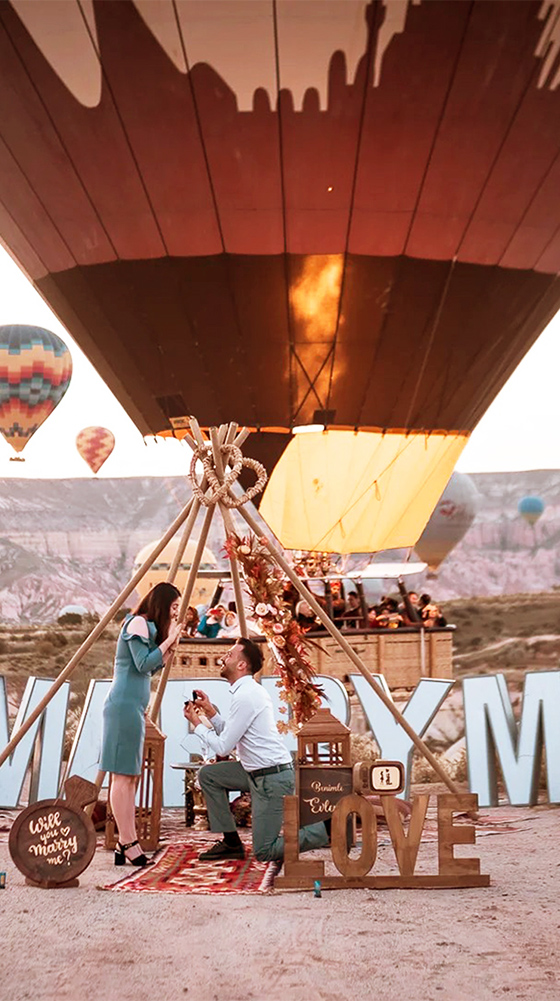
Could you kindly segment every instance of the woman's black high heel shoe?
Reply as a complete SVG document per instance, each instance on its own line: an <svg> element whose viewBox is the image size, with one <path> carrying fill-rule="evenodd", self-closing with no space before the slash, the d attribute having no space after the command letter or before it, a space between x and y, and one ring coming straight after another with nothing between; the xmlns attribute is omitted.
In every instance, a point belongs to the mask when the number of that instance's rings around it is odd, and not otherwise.
<svg viewBox="0 0 560 1001"><path fill-rule="evenodd" d="M127 860L134 866L144 867L153 864L148 859L144 853L140 854L134 858L130 859L125 854L126 850L139 844L138 838L132 842L123 845L118 841L116 846L114 862L116 866L120 866L125 865Z"/></svg>

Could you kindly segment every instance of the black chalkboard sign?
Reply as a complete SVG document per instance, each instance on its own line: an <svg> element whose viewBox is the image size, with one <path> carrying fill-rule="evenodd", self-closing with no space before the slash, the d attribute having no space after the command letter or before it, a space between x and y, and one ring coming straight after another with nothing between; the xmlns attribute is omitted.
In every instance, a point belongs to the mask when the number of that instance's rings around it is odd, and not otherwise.
<svg viewBox="0 0 560 1001"><path fill-rule="evenodd" d="M94 855L96 844L95 829L91 820L81 807L97 799L97 789L93 784L76 776L66 782L67 800L53 799L39 801L29 806L16 819L9 834L9 850L14 863L30 882L46 888L77 884L77 876L86 869Z"/></svg>
<svg viewBox="0 0 560 1001"><path fill-rule="evenodd" d="M335 806L344 796L351 794L353 790L352 767L303 766L299 767L299 789L300 825L303 826L330 819Z"/></svg>

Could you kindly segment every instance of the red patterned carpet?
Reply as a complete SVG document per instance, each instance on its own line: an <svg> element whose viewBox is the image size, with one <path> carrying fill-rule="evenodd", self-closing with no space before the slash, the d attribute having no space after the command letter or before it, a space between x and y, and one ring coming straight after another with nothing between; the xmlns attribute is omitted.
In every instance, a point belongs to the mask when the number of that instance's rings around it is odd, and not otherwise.
<svg viewBox="0 0 560 1001"><path fill-rule="evenodd" d="M200 894L263 893L272 889L274 878L280 866L274 862L258 862L252 854L243 860L232 860L225 862L202 862L197 858L200 851L215 840L215 836L203 839L189 836L189 840L169 845L158 853L155 864L140 870L127 867L127 874L116 882L103 885L99 889L132 892L140 891Z"/></svg>

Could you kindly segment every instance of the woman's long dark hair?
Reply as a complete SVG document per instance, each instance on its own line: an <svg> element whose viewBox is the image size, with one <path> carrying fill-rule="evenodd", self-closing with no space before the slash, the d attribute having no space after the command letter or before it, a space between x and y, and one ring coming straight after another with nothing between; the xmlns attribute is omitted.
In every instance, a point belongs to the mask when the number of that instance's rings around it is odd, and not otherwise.
<svg viewBox="0 0 560 1001"><path fill-rule="evenodd" d="M166 582L160 582L154 586L142 600L134 611L134 614L143 616L147 619L154 622L157 628L156 641L159 646L167 637L170 623L170 608L174 601L180 597L180 591L173 585Z"/></svg>

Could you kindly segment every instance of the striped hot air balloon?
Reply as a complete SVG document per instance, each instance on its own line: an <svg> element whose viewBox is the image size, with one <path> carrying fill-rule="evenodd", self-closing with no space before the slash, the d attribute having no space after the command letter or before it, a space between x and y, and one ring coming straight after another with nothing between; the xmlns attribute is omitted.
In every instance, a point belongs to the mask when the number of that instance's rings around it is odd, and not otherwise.
<svg viewBox="0 0 560 1001"><path fill-rule="evenodd" d="M21 452L33 434L50 415L63 397L69 385L72 372L72 360L69 350L59 336L41 327L16 324L0 326L0 432L17 452Z"/></svg>
<svg viewBox="0 0 560 1001"><path fill-rule="evenodd" d="M97 426L93 426L82 429L78 434L76 440L76 446L80 454L94 473L97 473L106 460L112 452L115 444L115 438L111 431L106 428Z"/></svg>

